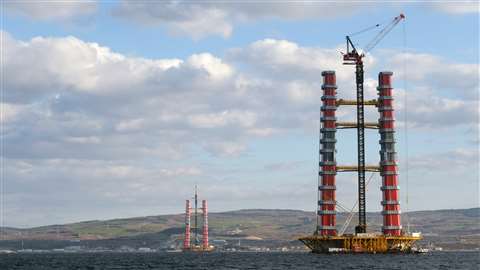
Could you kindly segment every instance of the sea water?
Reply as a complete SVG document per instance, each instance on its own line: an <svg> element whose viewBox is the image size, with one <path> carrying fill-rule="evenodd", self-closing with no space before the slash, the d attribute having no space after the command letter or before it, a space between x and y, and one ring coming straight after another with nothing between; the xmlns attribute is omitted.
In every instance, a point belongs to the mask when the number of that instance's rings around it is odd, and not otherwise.
<svg viewBox="0 0 480 270"><path fill-rule="evenodd" d="M4 254L0 255L0 270L19 269L37 270L50 269L87 269L91 270L98 269L141 269L480 269L480 252L435 252L424 254L349 254L323 255L307 253L223 253L203 253L78 253Z"/></svg>

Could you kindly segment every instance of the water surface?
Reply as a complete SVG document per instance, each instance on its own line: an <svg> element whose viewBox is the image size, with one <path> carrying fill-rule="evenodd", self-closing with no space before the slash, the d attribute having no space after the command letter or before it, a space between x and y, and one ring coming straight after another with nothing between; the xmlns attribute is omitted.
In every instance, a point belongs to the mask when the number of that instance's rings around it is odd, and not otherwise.
<svg viewBox="0 0 480 270"><path fill-rule="evenodd" d="M207 254L185 253L78 253L64 254L60 253L36 254L0 254L0 269L30 269L34 270L53 269L87 269L91 270L102 269L209 269L480 269L480 252L437 252L428 254L401 254L385 255L379 254L323 255L307 253L211 253Z"/></svg>

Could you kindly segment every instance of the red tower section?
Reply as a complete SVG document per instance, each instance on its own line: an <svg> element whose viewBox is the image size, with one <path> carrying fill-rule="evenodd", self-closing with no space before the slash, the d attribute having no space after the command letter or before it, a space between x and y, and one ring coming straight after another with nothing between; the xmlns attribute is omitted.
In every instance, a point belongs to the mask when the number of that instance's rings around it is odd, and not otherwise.
<svg viewBox="0 0 480 270"><path fill-rule="evenodd" d="M203 231L202 244L204 249L208 249L209 248L208 229L208 215L207 202L206 200L202 200L203 218Z"/></svg>
<svg viewBox="0 0 480 270"><path fill-rule="evenodd" d="M190 220L191 212L190 201L188 200L186 200L185 219L185 236L183 244L183 248L185 249L189 249L190 247L190 229L191 231L190 224Z"/></svg>
<svg viewBox="0 0 480 270"><path fill-rule="evenodd" d="M385 235L401 236L402 228L400 218L399 191L394 134L395 134L393 101L392 92L392 72L380 72L378 78L378 91L379 95L378 102L378 110L380 114L379 123L380 127L379 131L381 136L380 141L381 148L380 153L380 170L382 178L382 185L381 187L383 199L381 203L383 207L382 216L383 214L383 225L382 230Z"/></svg>
<svg viewBox="0 0 480 270"><path fill-rule="evenodd" d="M336 120L335 113L337 108L336 103L336 77L334 71L322 71L323 83L322 87L323 91L321 111L321 136L320 143L321 147L320 151L319 174L319 192L317 224L317 233L321 235L336 235L336 200L335 193L336 189L335 182L336 171L335 146L336 140L335 136L336 132Z"/></svg>

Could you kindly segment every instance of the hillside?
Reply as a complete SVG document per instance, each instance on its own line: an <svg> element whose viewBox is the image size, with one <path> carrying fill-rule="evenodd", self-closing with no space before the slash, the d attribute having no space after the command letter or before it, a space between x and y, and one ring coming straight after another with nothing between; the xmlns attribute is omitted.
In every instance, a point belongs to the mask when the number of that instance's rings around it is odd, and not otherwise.
<svg viewBox="0 0 480 270"><path fill-rule="evenodd" d="M131 241L142 239L143 242L153 240L159 243L163 241L174 241L182 236L184 218L182 214L176 215L164 215L100 221L96 220L62 225L53 225L26 229L4 228L4 239L13 241L24 240L30 240L69 241L73 240L90 241L111 241L122 239ZM212 239L252 239L268 241L286 241L295 240L298 236L312 233L316 223L313 212L308 212L297 210L273 210L254 209L250 210L242 210L219 213L210 213L209 218L210 234ZM427 241L448 248L463 248L472 249L480 246L480 207L470 209L423 211L412 212L408 214L411 231L422 231ZM368 213L369 231L379 231L381 224L381 215L377 213ZM343 224L346 217L346 213L339 213L338 218L338 224ZM404 227L406 227L406 218L403 217ZM347 232L352 230L352 224ZM355 217L352 222L356 221Z"/></svg>

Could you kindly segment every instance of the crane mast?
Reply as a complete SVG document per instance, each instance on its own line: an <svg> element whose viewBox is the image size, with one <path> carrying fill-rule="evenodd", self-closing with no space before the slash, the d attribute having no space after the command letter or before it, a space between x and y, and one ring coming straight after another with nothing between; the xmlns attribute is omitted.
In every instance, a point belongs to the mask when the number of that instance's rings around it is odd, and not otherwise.
<svg viewBox="0 0 480 270"><path fill-rule="evenodd" d="M194 219L195 223L194 228L194 242L197 247L199 245L198 232L198 202L197 189L197 185L195 185L194 203L194 213L195 217Z"/></svg>
<svg viewBox="0 0 480 270"><path fill-rule="evenodd" d="M364 72L363 57L365 57L364 53L359 53L349 36L346 36L347 51L343 56L344 65L355 65L356 90L357 123L357 154L358 176L358 211L359 217L358 224L355 228L355 233L366 233L366 202L365 167L365 142L364 99ZM405 17L402 13L396 17L371 40L367 45L364 50L365 53L372 49Z"/></svg>

